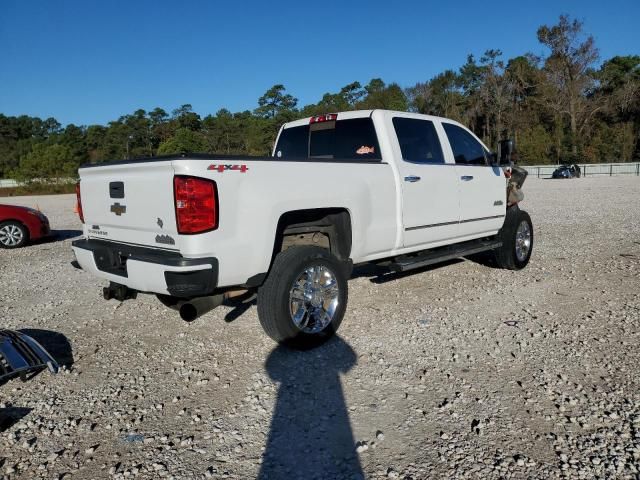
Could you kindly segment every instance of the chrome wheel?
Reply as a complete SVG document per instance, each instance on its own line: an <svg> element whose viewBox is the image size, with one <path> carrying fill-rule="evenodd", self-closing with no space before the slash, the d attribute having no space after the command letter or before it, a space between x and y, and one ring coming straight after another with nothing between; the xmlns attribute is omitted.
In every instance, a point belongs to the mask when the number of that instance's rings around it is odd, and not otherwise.
<svg viewBox="0 0 640 480"><path fill-rule="evenodd" d="M292 320L298 329L305 333L314 334L323 331L332 321L339 303L339 290L336 276L330 269L322 265L315 265L307 268L294 280L290 290L290 312Z"/></svg>
<svg viewBox="0 0 640 480"><path fill-rule="evenodd" d="M527 221L524 220L520 222L516 231L516 238L515 242L516 256L518 261L522 262L526 260L528 256L531 246L531 229Z"/></svg>
<svg viewBox="0 0 640 480"><path fill-rule="evenodd" d="M23 230L14 224L6 224L0 228L0 243L7 247L15 247L21 244L24 238L24 234Z"/></svg>

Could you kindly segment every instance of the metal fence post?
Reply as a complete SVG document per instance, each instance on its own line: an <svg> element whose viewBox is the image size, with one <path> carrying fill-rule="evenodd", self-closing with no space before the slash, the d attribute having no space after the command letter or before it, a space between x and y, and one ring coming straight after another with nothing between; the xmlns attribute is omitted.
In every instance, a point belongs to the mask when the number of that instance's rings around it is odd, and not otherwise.
<svg viewBox="0 0 640 480"><path fill-rule="evenodd" d="M636 175L639 176L640 176L640 162L636 164Z"/></svg>
<svg viewBox="0 0 640 480"><path fill-rule="evenodd" d="M537 167L537 178L540 178L540 167Z"/></svg>
<svg viewBox="0 0 640 480"><path fill-rule="evenodd" d="M613 164L610 164L610 176L612 176L613 166Z"/></svg>

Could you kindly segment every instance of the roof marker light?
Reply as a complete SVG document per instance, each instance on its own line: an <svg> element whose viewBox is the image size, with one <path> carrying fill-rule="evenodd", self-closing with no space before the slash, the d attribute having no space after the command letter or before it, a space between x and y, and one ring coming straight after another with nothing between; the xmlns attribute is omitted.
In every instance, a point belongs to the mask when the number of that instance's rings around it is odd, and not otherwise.
<svg viewBox="0 0 640 480"><path fill-rule="evenodd" d="M309 123L312 124L326 122L333 121L337 120L337 114L330 113L328 114L319 115L311 117Z"/></svg>

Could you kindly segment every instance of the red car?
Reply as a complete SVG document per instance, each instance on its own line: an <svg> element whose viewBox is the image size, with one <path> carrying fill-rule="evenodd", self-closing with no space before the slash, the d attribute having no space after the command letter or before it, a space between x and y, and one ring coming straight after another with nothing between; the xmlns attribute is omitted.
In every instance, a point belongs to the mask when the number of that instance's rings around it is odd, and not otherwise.
<svg viewBox="0 0 640 480"><path fill-rule="evenodd" d="M17 248L25 245L27 242L49 236L51 232L48 219L44 214L37 210L27 207L0 204L0 248Z"/></svg>

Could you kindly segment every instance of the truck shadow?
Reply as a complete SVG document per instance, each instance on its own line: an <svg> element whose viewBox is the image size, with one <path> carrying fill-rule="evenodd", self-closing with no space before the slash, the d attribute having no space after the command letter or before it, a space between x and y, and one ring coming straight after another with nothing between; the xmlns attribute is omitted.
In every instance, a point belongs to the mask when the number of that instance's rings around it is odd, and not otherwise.
<svg viewBox="0 0 640 480"><path fill-rule="evenodd" d="M491 252L483 252L465 257L470 261L477 264L490 268L501 269L497 263L494 253L490 251Z"/></svg>
<svg viewBox="0 0 640 480"><path fill-rule="evenodd" d="M251 296L247 298L233 298L225 300L222 305L234 308L226 314L224 318L225 322L230 323L234 321L244 314L248 310L253 306L257 305L257 295L251 293Z"/></svg>
<svg viewBox="0 0 640 480"><path fill-rule="evenodd" d="M271 378L279 384L275 407L258 478L262 480L273 479L311 479L315 478L340 479L360 479L364 476L357 453L339 374L349 371L358 362L354 350L343 340L336 336L324 345L311 351L302 352L279 346L271 352L265 363L266 370Z"/></svg>
<svg viewBox="0 0 640 480"><path fill-rule="evenodd" d="M70 239L81 236L83 232L80 230L71 229L71 230L64 229L62 230L52 230L51 236L39 239L33 242L34 245L53 243L64 241Z"/></svg>
<svg viewBox="0 0 640 480"><path fill-rule="evenodd" d="M496 263L493 254L489 253L481 253L462 258L458 258L404 272L394 272L382 265L372 264L364 264L354 267L352 274L349 280L360 278L368 278L371 283L378 284L382 284L399 280L406 277L435 270L463 262L466 260L491 268L499 268ZM225 316L225 322L229 323L234 321L240 317L253 306L257 304L255 296L249 298L233 299L225 300L224 305L233 308Z"/></svg>

